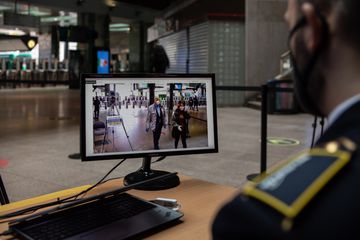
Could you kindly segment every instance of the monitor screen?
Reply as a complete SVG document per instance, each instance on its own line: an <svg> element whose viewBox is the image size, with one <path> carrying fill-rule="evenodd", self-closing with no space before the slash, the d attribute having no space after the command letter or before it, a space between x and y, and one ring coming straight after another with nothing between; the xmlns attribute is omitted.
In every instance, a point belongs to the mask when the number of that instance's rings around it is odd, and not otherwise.
<svg viewBox="0 0 360 240"><path fill-rule="evenodd" d="M82 118L81 149L83 160L94 160L111 159L125 157L146 157L218 152L215 92L215 80L213 74L175 75L154 75L148 74L144 75L104 74L83 74L82 79ZM184 95L196 98L196 102L189 102L189 98ZM183 90L175 90L179 83L183 86Z"/></svg>
<svg viewBox="0 0 360 240"><path fill-rule="evenodd" d="M96 54L97 54L97 73L103 74L105 73L109 73L109 68L110 70L109 64L110 66L109 59L109 51L105 50L98 50Z"/></svg>

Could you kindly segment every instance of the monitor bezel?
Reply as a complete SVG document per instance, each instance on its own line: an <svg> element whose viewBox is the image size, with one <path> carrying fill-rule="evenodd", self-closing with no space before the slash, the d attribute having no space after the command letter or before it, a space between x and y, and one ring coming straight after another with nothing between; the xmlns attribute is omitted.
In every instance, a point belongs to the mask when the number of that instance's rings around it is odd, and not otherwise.
<svg viewBox="0 0 360 240"><path fill-rule="evenodd" d="M152 74L148 73L140 74L135 73L133 74L126 73L126 74L121 73L117 74L88 74L86 73L81 75L81 117L80 140L80 146L81 160L84 161L110 160L126 158L133 158L169 156L184 155L195 154L218 153L218 135L217 114L216 95L215 74ZM204 149L196 149L177 151L172 150L168 151L162 151L158 153L154 152L148 153L120 154L107 155L99 156L86 156L86 135L85 112L85 79L88 78L155 78L153 79L160 78L211 78L212 86L213 115L214 127L214 148Z"/></svg>

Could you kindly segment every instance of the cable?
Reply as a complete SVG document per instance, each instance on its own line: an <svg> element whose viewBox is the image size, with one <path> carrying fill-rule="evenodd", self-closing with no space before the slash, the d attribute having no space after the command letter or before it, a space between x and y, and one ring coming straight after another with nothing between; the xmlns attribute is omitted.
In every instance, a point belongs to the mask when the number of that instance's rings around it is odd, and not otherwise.
<svg viewBox="0 0 360 240"><path fill-rule="evenodd" d="M51 207L49 206L57 205L74 201L76 201L78 197L88 192L99 185L103 183L104 179L112 172L121 164L127 159L125 158L124 158L109 171L102 179L92 186L86 189L79 193L69 197L63 198L65 199L58 200L51 202L34 206L24 209L14 212L4 215L0 216L0 219L6 219L8 218L32 213L42 208Z"/></svg>
<svg viewBox="0 0 360 240"><path fill-rule="evenodd" d="M105 184L106 182L119 179L124 178L122 177L113 177L115 178L110 178L104 181L100 184L99 185Z"/></svg>
<svg viewBox="0 0 360 240"><path fill-rule="evenodd" d="M81 192L74 196L75 200L80 196L83 194L87 193L88 192L102 183L103 183L104 179L109 175L120 165L127 159L125 158L123 159L110 170L104 177L95 184L87 189Z"/></svg>

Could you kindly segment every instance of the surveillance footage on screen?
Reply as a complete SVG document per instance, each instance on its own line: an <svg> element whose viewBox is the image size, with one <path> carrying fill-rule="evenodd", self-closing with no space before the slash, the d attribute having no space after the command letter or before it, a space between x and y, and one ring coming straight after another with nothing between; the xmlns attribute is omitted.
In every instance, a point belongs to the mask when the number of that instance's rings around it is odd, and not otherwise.
<svg viewBox="0 0 360 240"><path fill-rule="evenodd" d="M132 152L162 150L176 150L209 147L208 136L208 119L207 99L206 95L207 89L206 83L198 83L140 82L136 83L130 82L120 82L122 83L92 84L92 93L91 95L93 119L93 154L102 154L120 152Z"/></svg>

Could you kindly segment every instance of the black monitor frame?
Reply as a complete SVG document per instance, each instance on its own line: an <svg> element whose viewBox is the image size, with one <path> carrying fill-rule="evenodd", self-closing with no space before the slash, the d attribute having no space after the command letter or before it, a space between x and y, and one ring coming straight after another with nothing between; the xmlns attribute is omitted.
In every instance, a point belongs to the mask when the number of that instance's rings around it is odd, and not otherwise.
<svg viewBox="0 0 360 240"><path fill-rule="evenodd" d="M215 81L215 74L82 74L81 77L81 129L80 133L81 137L81 149L82 161L108 160L112 159L131 158L140 158L142 157L147 158L164 156L179 155L199 154L212 153L218 153L218 142L217 119L217 113ZM150 153L126 154L116 154L109 156L85 156L86 150L86 144L85 113L85 78L131 78L137 78L171 78L197 78L195 77L211 78L212 80L213 111L214 131L214 149L206 149L175 151L164 151L157 153L155 151Z"/></svg>
<svg viewBox="0 0 360 240"><path fill-rule="evenodd" d="M217 153L218 151L217 113L215 79L215 74L81 74L81 129L80 136L81 142L80 152L82 161L88 161L105 160L127 158L136 158L143 157L142 167L138 170L127 175L124 179L124 184L129 185L168 174L168 172L159 170L153 170L150 166L152 157L159 157L163 158L167 156L178 155L200 154L205 153ZM85 110L85 104L86 100L85 91L85 78L152 78L155 80L161 78L197 78L211 78L212 86L213 120L214 148L208 149L197 149L177 151L172 150L170 151L163 151L159 152L153 151L147 153L121 154L114 154L102 156L86 156L86 128L85 119L86 115ZM136 189L147 190L160 190L175 187L180 184L179 176L174 176L165 180L154 181L148 184L137 186Z"/></svg>

